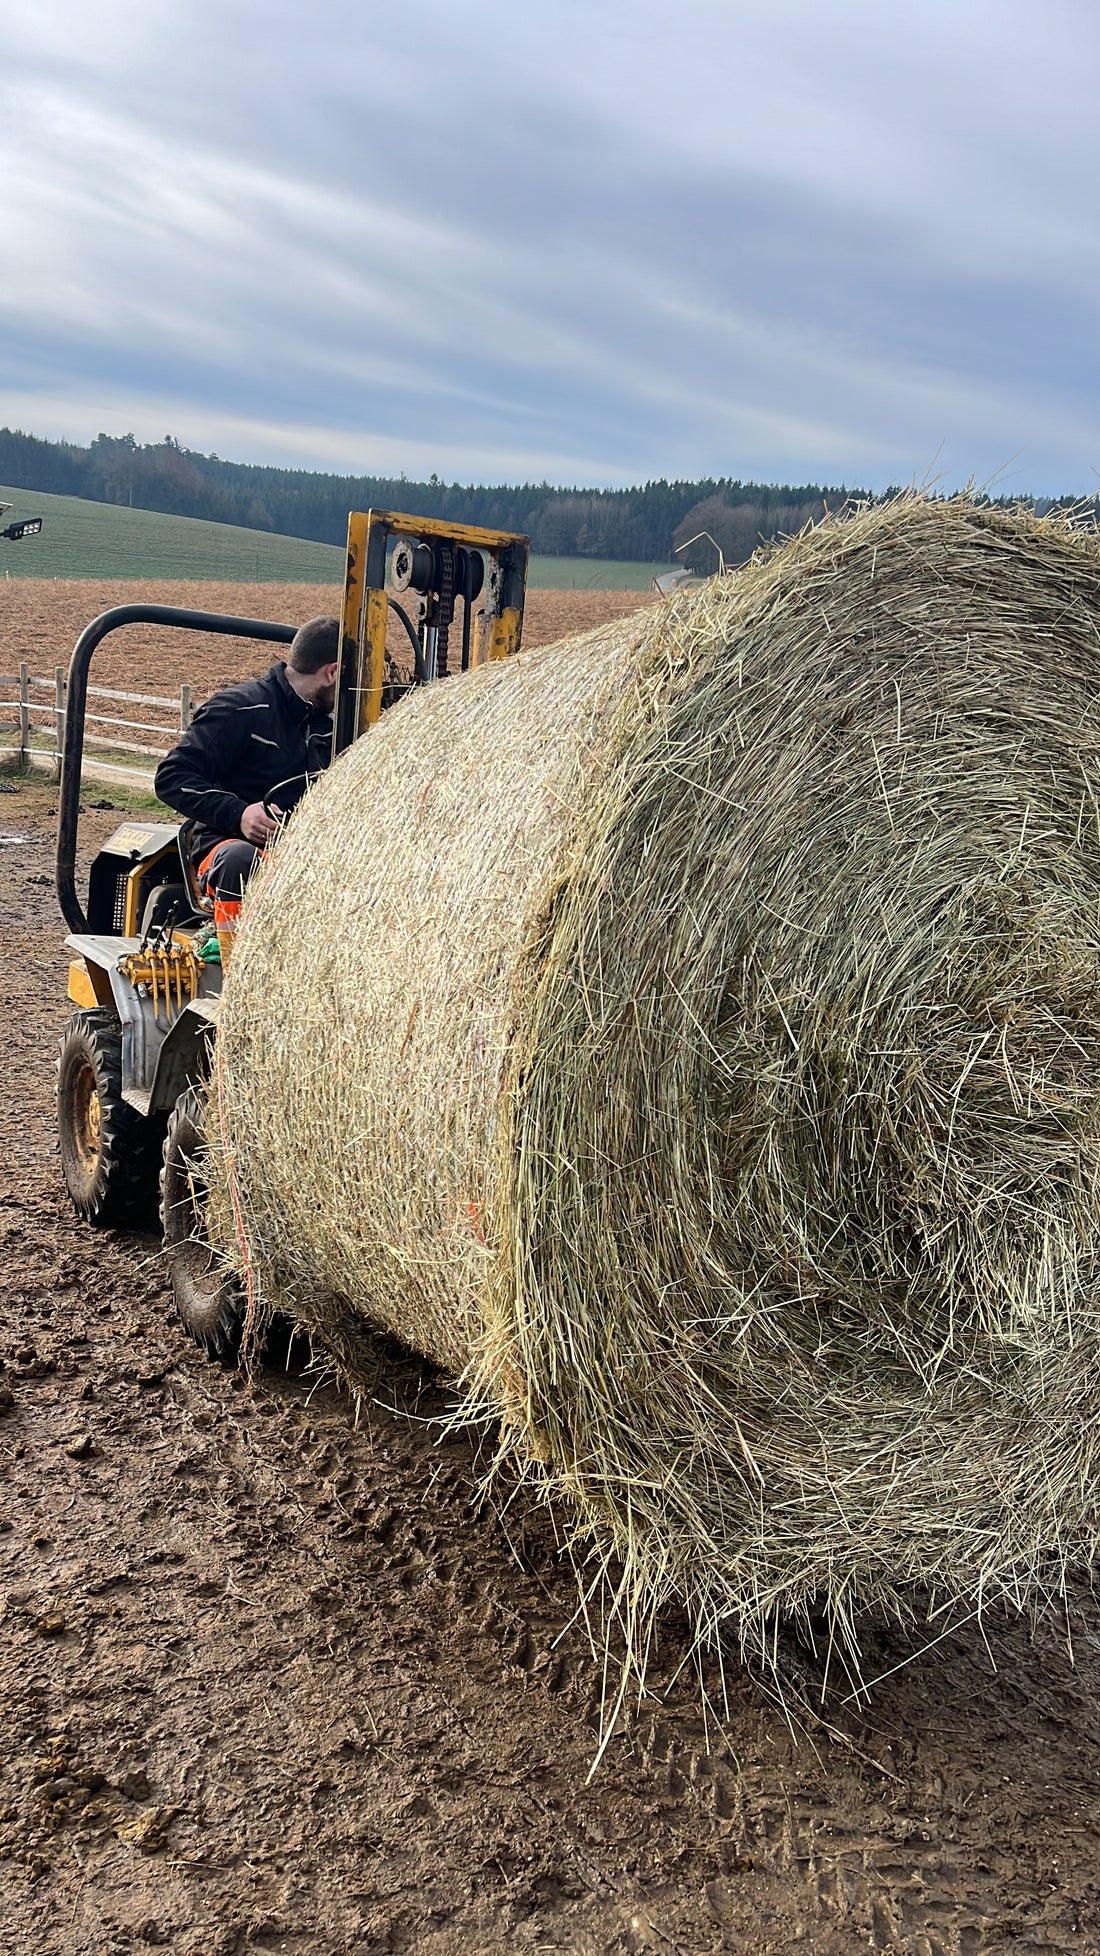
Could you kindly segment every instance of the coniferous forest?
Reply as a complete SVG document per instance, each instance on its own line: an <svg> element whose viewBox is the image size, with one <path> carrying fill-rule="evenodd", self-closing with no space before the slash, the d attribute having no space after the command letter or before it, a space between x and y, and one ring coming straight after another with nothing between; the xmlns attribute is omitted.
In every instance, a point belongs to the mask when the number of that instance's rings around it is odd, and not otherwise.
<svg viewBox="0 0 1100 1956"><path fill-rule="evenodd" d="M656 480L628 489L561 488L547 483L485 486L373 476L348 476L229 462L184 448L174 437L140 446L131 433L114 437L101 432L88 447L46 439L0 427L0 481L16 487L216 521L342 546L350 508L397 508L421 515L526 533L538 555L651 562L674 560L706 573L715 570L719 550L727 565L744 561L761 542L793 531L866 492L854 486L760 484L729 477L686 481ZM1080 497L1026 499L1040 514L1057 505L1080 506ZM1100 519L1100 497L1090 506Z"/></svg>

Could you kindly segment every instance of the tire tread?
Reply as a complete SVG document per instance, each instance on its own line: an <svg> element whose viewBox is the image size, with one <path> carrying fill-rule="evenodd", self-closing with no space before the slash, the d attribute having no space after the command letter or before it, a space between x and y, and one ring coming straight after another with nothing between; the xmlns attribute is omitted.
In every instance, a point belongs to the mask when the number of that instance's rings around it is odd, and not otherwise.
<svg viewBox="0 0 1100 1956"><path fill-rule="evenodd" d="M59 1142L64 1177L76 1212L91 1225L105 1229L148 1220L148 1212L155 1195L163 1122L142 1115L122 1098L122 1027L114 1013L104 1008L83 1008L72 1016L60 1043L57 1068ZM75 1148L66 1152L67 1128L70 1133L68 1090L78 1056L90 1061L95 1073L101 1112L100 1149L96 1174L83 1186L75 1162Z"/></svg>

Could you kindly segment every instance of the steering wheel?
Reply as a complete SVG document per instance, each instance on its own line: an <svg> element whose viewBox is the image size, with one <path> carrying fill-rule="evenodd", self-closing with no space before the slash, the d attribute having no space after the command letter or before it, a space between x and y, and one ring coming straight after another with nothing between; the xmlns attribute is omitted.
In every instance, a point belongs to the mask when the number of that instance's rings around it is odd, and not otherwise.
<svg viewBox="0 0 1100 1956"><path fill-rule="evenodd" d="M263 809L270 819L283 822L293 810L282 810L271 806L272 800L285 788L304 781L306 792L324 770L316 770L300 772L277 783L261 798Z"/></svg>

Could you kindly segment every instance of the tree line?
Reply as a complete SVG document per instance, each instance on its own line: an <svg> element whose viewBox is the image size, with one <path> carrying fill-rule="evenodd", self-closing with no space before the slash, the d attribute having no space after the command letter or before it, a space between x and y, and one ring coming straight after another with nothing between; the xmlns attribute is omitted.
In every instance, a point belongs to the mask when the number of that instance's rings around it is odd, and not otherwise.
<svg viewBox="0 0 1100 1956"><path fill-rule="evenodd" d="M346 476L229 462L185 448L173 437L141 446L132 435L100 435L87 447L49 440L0 427L0 481L23 488L234 524L343 546L348 510L373 507L405 509L414 514L528 534L536 554L643 561L681 561L703 570L715 569L719 549L728 563L744 560L762 538L793 528L846 500L845 488L765 486L725 478L694 481L657 480L629 490L561 488L547 483L491 486L380 476ZM708 530L715 540L690 544L698 532ZM690 545L677 560L677 545Z"/></svg>
<svg viewBox="0 0 1100 1956"><path fill-rule="evenodd" d="M798 530L851 499L868 500L863 490L842 486L761 484L733 478L649 482L631 489L560 488L547 483L486 486L377 476L347 476L229 462L185 448L169 434L162 442L142 445L132 435L99 435L87 446L51 441L5 427L0 428L0 482L27 489L238 525L343 546L349 509L392 508L423 516L528 534L536 554L683 564L704 573L745 561L760 543ZM1040 514L1060 504L1078 506L1079 498L1031 499ZM1100 521L1100 497L1092 508Z"/></svg>

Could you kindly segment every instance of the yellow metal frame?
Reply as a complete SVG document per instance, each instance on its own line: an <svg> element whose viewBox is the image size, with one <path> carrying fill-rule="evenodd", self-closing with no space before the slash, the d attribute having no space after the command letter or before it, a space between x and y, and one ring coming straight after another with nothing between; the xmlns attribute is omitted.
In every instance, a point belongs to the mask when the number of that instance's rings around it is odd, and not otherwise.
<svg viewBox="0 0 1100 1956"><path fill-rule="evenodd" d="M141 906L140 897L142 883L148 878L150 870L158 863L171 856L178 860L178 851L175 843L169 843L156 853L137 863L127 876L122 935L131 937L139 935Z"/></svg>
<svg viewBox="0 0 1100 1956"><path fill-rule="evenodd" d="M342 617L342 653L337 689L336 742L338 749L376 723L380 716L385 678L385 647L389 606L385 590L386 556L391 538L446 542L481 550L491 562L484 602L471 643L472 665L505 658L520 650L530 540L524 536L390 511L351 512L348 522L347 560ZM347 699L355 701L352 712L342 708Z"/></svg>
<svg viewBox="0 0 1100 1956"><path fill-rule="evenodd" d="M81 958L70 962L68 969L68 983L67 992L69 1000L81 1008L92 1009L110 1001L109 980L107 986L108 996L107 1000L102 999L93 982L91 974L85 960Z"/></svg>

